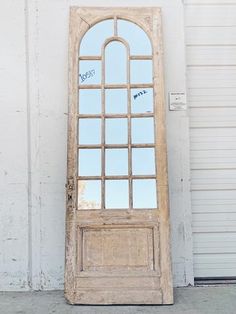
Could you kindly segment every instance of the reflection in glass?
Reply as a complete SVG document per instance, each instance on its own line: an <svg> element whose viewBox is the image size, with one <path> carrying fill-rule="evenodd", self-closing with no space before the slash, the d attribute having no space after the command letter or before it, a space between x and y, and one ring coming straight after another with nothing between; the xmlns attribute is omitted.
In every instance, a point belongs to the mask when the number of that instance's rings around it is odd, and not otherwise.
<svg viewBox="0 0 236 314"><path fill-rule="evenodd" d="M135 143L154 143L154 122L153 118L134 118L131 120L131 124L132 142Z"/></svg>
<svg viewBox="0 0 236 314"><path fill-rule="evenodd" d="M105 82L108 84L115 84L126 83L127 81L127 70L126 66L127 58L127 53L126 48L121 42L117 41L112 41L106 46L105 51Z"/></svg>
<svg viewBox="0 0 236 314"><path fill-rule="evenodd" d="M82 180L84 181L79 180L78 183L78 209L100 209L101 207L101 182L98 180Z"/></svg>
<svg viewBox="0 0 236 314"><path fill-rule="evenodd" d="M84 60L79 62L79 84L85 85L94 84L100 84L101 82L101 61L88 60Z"/></svg>
<svg viewBox="0 0 236 314"><path fill-rule="evenodd" d="M118 36L122 37L123 38L129 43L130 47L130 51L131 55L150 55L152 54L152 50L151 43L148 36L147 35L140 27L133 23L128 21L118 19Z"/></svg>
<svg viewBox="0 0 236 314"><path fill-rule="evenodd" d="M79 119L79 124L78 122L79 129L78 133L79 137L79 144L83 145L92 144L100 144L101 142L101 120L99 119Z"/></svg>
<svg viewBox="0 0 236 314"><path fill-rule="evenodd" d="M100 114L101 112L101 90L95 89L88 89L90 90L84 89L80 89L79 92L79 108L78 110L80 114Z"/></svg>
<svg viewBox="0 0 236 314"><path fill-rule="evenodd" d="M128 175L128 150L126 149L106 149L106 154L105 152L106 160L105 162L106 166L106 175Z"/></svg>
<svg viewBox="0 0 236 314"><path fill-rule="evenodd" d="M106 180L105 185L105 196L106 194L105 201L105 207L108 209L118 209L127 208L129 207L128 186L128 180Z"/></svg>
<svg viewBox="0 0 236 314"><path fill-rule="evenodd" d="M131 109L132 113L148 113L153 112L153 90L150 88L147 88L143 89L131 89Z"/></svg>
<svg viewBox="0 0 236 314"><path fill-rule="evenodd" d="M100 176L101 174L101 150L99 149L80 149L79 152L79 176Z"/></svg>
<svg viewBox="0 0 236 314"><path fill-rule="evenodd" d="M132 165L133 175L154 175L155 173L155 152L154 148L136 148L132 149Z"/></svg>
<svg viewBox="0 0 236 314"><path fill-rule="evenodd" d="M125 89L107 89L106 88L105 93L106 101L105 99L106 105L106 113L112 114L123 113L127 113L127 90Z"/></svg>
<svg viewBox="0 0 236 314"><path fill-rule="evenodd" d="M144 208L142 209L149 208L157 208L156 191L156 180L154 179L142 179L140 180L133 180L133 207L136 208Z"/></svg>
<svg viewBox="0 0 236 314"><path fill-rule="evenodd" d="M90 55L96 56L101 55L101 48L105 40L110 37L113 36L114 28L113 20L109 19L111 20L106 20L98 23L93 26L87 31L82 39L80 46L80 55L83 56L87 55L92 56Z"/></svg>
<svg viewBox="0 0 236 314"><path fill-rule="evenodd" d="M131 60L130 64L131 74L131 83L152 83L153 79L152 68L152 61L150 60Z"/></svg>
<svg viewBox="0 0 236 314"><path fill-rule="evenodd" d="M127 119L125 118L120 118L116 119L112 118L114 119L106 119L106 136L105 140L107 144L127 144L128 135L127 130Z"/></svg>

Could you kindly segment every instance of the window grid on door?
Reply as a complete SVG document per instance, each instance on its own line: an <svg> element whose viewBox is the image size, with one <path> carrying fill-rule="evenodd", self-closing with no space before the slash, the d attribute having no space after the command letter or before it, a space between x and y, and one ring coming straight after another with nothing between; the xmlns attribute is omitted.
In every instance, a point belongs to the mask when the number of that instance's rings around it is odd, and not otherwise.
<svg viewBox="0 0 236 314"><path fill-rule="evenodd" d="M106 182L109 180L128 180L128 205L126 209L135 209L133 199L133 186L134 180L155 180L155 186L157 183L156 146L155 131L153 135L154 137L153 143L134 143L132 140L132 126L133 119L152 118L153 120L153 132L155 129L155 109L154 105L152 112L138 113L133 113L131 109L131 89L144 89L148 88L154 90L153 78L151 83L131 83L130 76L130 64L132 60L140 61L149 60L152 62L152 55L130 55L129 44L122 38L118 36L117 25L117 17L114 17L114 35L111 37L105 40L101 50L101 55L91 56L79 56L79 62L84 61L101 61L101 82L97 84L87 84L79 83L78 88L79 92L82 90L101 90L101 113L95 114L85 114L77 112L78 122L78 126L83 119L99 119L101 123L101 143L93 144L80 143L79 138L77 148L78 156L83 149L92 150L101 150L101 175L80 175L79 170L77 180L81 182L97 181L101 182L101 195L100 200L101 206L88 209L107 209L106 202ZM113 41L120 42L125 46L127 55L126 62L126 66L127 82L119 84L118 83L112 84L106 82L105 71L105 50L107 45ZM146 174L134 175L132 169L132 149L147 149L149 148L154 149L155 173L151 174ZM127 175L106 175L106 153L108 149L116 150L121 149L128 149L128 171ZM123 144L114 143L113 145L106 142L106 123L107 119L127 119L128 130L127 143ZM113 89L122 89L127 90L127 113L106 113L106 102L105 91ZM156 209L158 200L157 193L157 186L156 189ZM148 206L142 209L149 209ZM81 207L79 209L87 209Z"/></svg>

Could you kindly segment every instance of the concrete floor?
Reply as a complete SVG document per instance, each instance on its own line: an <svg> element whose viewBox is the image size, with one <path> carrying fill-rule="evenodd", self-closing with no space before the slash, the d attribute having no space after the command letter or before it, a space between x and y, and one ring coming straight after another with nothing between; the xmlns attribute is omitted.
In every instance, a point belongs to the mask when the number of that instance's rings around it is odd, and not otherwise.
<svg viewBox="0 0 236 314"><path fill-rule="evenodd" d="M217 314L236 314L236 285L227 285L229 286L207 287L201 287L179 288L175 288L175 304L171 306L74 306L66 304L62 291L28 292L0 292L0 314L51 314L55 313L62 314L76 314L74 313L85 314L155 314L161 313L164 314Z"/></svg>

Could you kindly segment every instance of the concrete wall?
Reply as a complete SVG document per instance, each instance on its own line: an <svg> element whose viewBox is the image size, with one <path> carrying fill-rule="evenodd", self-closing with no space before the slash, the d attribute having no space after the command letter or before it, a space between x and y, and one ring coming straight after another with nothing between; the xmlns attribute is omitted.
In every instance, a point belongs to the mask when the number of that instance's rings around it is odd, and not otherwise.
<svg viewBox="0 0 236 314"><path fill-rule="evenodd" d="M0 290L63 289L64 255L65 182L66 174L67 101L68 53L68 41L69 7L73 5L90 6L114 6L117 1L107 0L79 0L9 0L0 2L0 92L1 110L0 137L1 141L0 158L0 214L1 220L0 239ZM189 182L189 140L187 112L169 112L167 107L167 123L169 162L170 204L172 231L172 255L175 286L187 285L193 281L192 262L191 217ZM171 91L185 91L185 62L183 5L181 0L119 0L119 6L135 5L140 6L160 6L163 10L164 53L166 95Z"/></svg>

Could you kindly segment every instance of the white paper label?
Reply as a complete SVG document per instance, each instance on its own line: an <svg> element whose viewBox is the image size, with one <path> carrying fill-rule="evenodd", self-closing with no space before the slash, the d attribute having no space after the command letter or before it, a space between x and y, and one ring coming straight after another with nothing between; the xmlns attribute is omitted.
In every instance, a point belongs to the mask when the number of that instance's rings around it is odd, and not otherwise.
<svg viewBox="0 0 236 314"><path fill-rule="evenodd" d="M178 111L185 110L187 109L186 100L186 94L183 92L170 92L169 95L169 110L174 111Z"/></svg>

